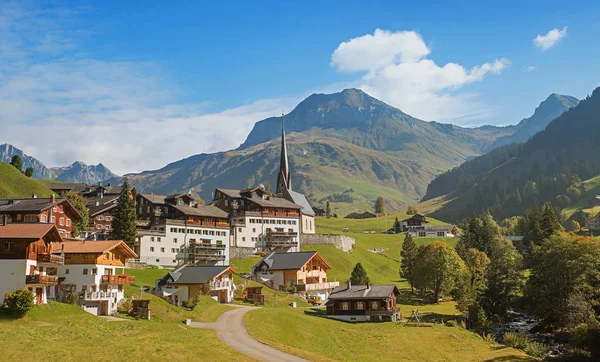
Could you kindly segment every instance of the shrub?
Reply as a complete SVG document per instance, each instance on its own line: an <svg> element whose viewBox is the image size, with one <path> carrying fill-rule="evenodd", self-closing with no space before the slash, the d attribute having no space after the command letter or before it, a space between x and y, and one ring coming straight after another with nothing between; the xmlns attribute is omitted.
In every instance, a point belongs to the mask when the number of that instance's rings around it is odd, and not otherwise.
<svg viewBox="0 0 600 362"><path fill-rule="evenodd" d="M34 304L34 296L32 292L28 290L24 289L19 289L13 293L9 293L5 300L9 310L15 315L19 317L23 317L33 308Z"/></svg>
<svg viewBox="0 0 600 362"><path fill-rule="evenodd" d="M447 320L445 324L446 326L450 327L454 327L458 326L458 322L455 320Z"/></svg>
<svg viewBox="0 0 600 362"><path fill-rule="evenodd" d="M491 344L495 344L497 343L494 336L492 334L488 333L484 333L482 336L483 340L488 343Z"/></svg>
<svg viewBox="0 0 600 362"><path fill-rule="evenodd" d="M542 343L536 342L528 342L524 350L525 353L531 356L539 358L544 358L547 354L549 350L548 346Z"/></svg>
<svg viewBox="0 0 600 362"><path fill-rule="evenodd" d="M261 251L259 252L258 252L255 254L261 257L264 257L269 253L265 251Z"/></svg>
<svg viewBox="0 0 600 362"><path fill-rule="evenodd" d="M504 344L510 347L518 349L524 350L529 342L528 338L524 334L518 333L517 333L508 332L504 333L503 338Z"/></svg>

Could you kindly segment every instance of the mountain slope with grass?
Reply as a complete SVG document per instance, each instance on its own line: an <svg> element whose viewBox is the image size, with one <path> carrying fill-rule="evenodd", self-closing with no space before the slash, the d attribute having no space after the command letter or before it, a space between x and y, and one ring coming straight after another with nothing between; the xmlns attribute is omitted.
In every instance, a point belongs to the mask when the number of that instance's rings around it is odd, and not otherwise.
<svg viewBox="0 0 600 362"><path fill-rule="evenodd" d="M0 198L28 198L35 194L39 197L49 197L53 192L40 181L26 176L20 172L14 167L8 163L0 162Z"/></svg>

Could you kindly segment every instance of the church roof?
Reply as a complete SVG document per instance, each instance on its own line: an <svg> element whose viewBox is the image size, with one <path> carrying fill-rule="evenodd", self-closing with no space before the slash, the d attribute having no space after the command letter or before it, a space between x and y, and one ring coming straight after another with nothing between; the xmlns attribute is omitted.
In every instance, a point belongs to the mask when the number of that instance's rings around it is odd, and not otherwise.
<svg viewBox="0 0 600 362"><path fill-rule="evenodd" d="M293 199L289 201L291 201L300 206L301 206L301 213L305 215L315 216L315 213L306 197L302 194L291 190L288 190L289 195Z"/></svg>

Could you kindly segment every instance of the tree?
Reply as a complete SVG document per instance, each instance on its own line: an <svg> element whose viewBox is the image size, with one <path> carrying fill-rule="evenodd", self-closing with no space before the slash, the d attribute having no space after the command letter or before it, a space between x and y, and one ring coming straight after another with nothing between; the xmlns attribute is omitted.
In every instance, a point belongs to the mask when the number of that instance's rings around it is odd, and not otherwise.
<svg viewBox="0 0 600 362"><path fill-rule="evenodd" d="M351 284L356 285L364 285L370 283L370 281L365 270L360 262L358 262L355 266L351 274L350 280Z"/></svg>
<svg viewBox="0 0 600 362"><path fill-rule="evenodd" d="M487 283L487 269L491 261L486 254L474 248L467 250L464 260L467 271L459 281L456 288L452 291L452 295L457 304L457 308L463 315L468 316L469 328L473 329L481 333L485 332L489 328L490 324L487 314L481 305L481 299L486 289Z"/></svg>
<svg viewBox="0 0 600 362"><path fill-rule="evenodd" d="M580 223L575 220L570 220L569 223L569 231L575 232L580 230L581 228L581 227Z"/></svg>
<svg viewBox="0 0 600 362"><path fill-rule="evenodd" d="M421 293L432 292L435 300L437 301L441 295L449 292L455 287L466 270L464 263L454 249L447 243L440 241L436 241L419 247L415 263L414 284Z"/></svg>
<svg viewBox="0 0 600 362"><path fill-rule="evenodd" d="M544 204L541 211L540 228L541 226L542 236L543 240L548 238L557 231L561 230L561 226L555 213L551 206L548 204Z"/></svg>
<svg viewBox="0 0 600 362"><path fill-rule="evenodd" d="M463 260L466 258L469 249L474 248L485 253L490 254L488 249L493 240L501 238L501 229L488 212L482 218L476 217L474 214L469 221L462 226L463 232L457 245L457 251Z"/></svg>
<svg viewBox="0 0 600 362"><path fill-rule="evenodd" d="M18 155L13 155L11 160L10 164L19 170L19 172L24 172L22 171L23 165L22 158Z"/></svg>
<svg viewBox="0 0 600 362"><path fill-rule="evenodd" d="M272 194L271 190L272 186L271 183L267 183L267 185L266 183L264 189L267 194Z"/></svg>
<svg viewBox="0 0 600 362"><path fill-rule="evenodd" d="M395 233L400 233L402 230L402 228L399 220L398 217L396 217L393 225L393 229Z"/></svg>
<svg viewBox="0 0 600 362"><path fill-rule="evenodd" d="M82 218L82 220L75 222L76 229L72 236L78 236L85 231L88 226L89 222L89 212L87 206L87 202L85 198L81 195L76 193L69 192L65 194L65 198L69 201L78 212Z"/></svg>
<svg viewBox="0 0 600 362"><path fill-rule="evenodd" d="M418 250L416 244L410 234L407 233L402 246L401 257L400 277L405 278L411 286L411 292L414 293L414 286L415 266L417 254Z"/></svg>
<svg viewBox="0 0 600 362"><path fill-rule="evenodd" d="M380 196L376 199L375 206L375 213L385 213L385 207L384 198L381 196Z"/></svg>
<svg viewBox="0 0 600 362"><path fill-rule="evenodd" d="M326 218L330 218L331 216L331 210L330 203L331 202L327 201L325 210L325 214Z"/></svg>
<svg viewBox="0 0 600 362"><path fill-rule="evenodd" d="M406 213L408 215L413 215L418 214L418 211L416 207L411 205L411 206L408 207Z"/></svg>
<svg viewBox="0 0 600 362"><path fill-rule="evenodd" d="M131 188L126 177L119 197L117 200L117 205L114 212L114 217L112 223L112 238L125 241L128 245L132 247L137 234L136 223L136 213L133 199L131 196Z"/></svg>
<svg viewBox="0 0 600 362"><path fill-rule="evenodd" d="M28 177L32 177L34 173L34 169L33 167L30 167L26 168L26 169L24 174Z"/></svg>
<svg viewBox="0 0 600 362"><path fill-rule="evenodd" d="M28 290L24 289L19 289L12 293L9 293L5 299L5 303L7 304L8 308L12 313L18 317L23 317L33 308L34 304L34 296L32 292Z"/></svg>

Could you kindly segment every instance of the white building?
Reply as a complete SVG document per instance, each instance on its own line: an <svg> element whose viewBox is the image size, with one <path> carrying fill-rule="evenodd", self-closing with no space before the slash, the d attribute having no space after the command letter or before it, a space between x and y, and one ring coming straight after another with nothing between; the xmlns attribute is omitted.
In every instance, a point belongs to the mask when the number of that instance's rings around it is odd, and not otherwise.
<svg viewBox="0 0 600 362"><path fill-rule="evenodd" d="M0 305L4 302L6 294L11 293L19 289L29 289L34 295L35 304L46 304L47 300L55 297L56 287L58 283L57 269L63 261L63 257L51 255L51 241L62 241L59 231L54 224L29 224L23 223L7 224L5 218L0 225Z"/></svg>
<svg viewBox="0 0 600 362"><path fill-rule="evenodd" d="M95 315L110 315L118 312L118 305L124 298L124 285L134 283L134 278L123 273L126 260L137 256L122 240L107 240L105 241L65 241L61 243L52 243L52 249L54 254L64 255L64 265L58 267L58 275L62 280L58 293L76 293L79 297L79 304L88 312Z"/></svg>
<svg viewBox="0 0 600 362"><path fill-rule="evenodd" d="M417 229L413 228L408 230L408 234L414 237L454 237L459 233L456 227L452 225L445 225L443 226L426 226L421 229Z"/></svg>
<svg viewBox="0 0 600 362"><path fill-rule="evenodd" d="M235 286L233 279L233 270L228 266L180 266L157 281L156 286L164 298L170 299L173 304L177 305L181 305L185 303L191 303L196 296L200 294L207 295L221 303L230 303L234 302Z"/></svg>
<svg viewBox="0 0 600 362"><path fill-rule="evenodd" d="M194 264L217 265L229 265L229 251L230 225L227 219L227 213L213 206L200 206L196 207L180 206L173 206L179 210L188 214L184 220L165 219L159 224L153 226L149 229L142 229L138 230L137 240L134 246L135 251L139 256L139 261L151 265L160 265L166 267L174 267L182 263L190 262Z"/></svg>

